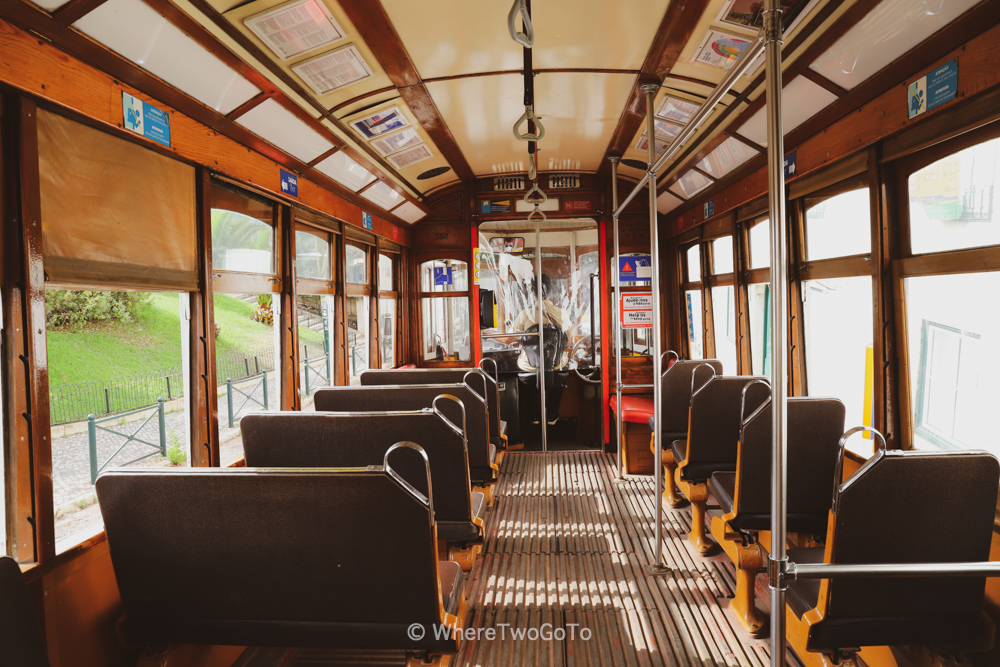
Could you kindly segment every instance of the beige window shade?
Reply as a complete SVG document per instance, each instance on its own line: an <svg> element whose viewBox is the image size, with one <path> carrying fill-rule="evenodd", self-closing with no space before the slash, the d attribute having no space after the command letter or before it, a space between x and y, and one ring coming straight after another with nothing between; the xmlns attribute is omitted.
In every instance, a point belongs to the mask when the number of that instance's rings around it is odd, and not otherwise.
<svg viewBox="0 0 1000 667"><path fill-rule="evenodd" d="M127 141L40 109L38 119L39 162L43 241L46 271L54 284L192 290L197 288L197 248L194 168Z"/></svg>
<svg viewBox="0 0 1000 667"><path fill-rule="evenodd" d="M788 186L788 196L790 200L799 198L840 182L856 175L866 172L868 167L868 151L862 151L852 156L840 161L817 173L808 176L796 181Z"/></svg>

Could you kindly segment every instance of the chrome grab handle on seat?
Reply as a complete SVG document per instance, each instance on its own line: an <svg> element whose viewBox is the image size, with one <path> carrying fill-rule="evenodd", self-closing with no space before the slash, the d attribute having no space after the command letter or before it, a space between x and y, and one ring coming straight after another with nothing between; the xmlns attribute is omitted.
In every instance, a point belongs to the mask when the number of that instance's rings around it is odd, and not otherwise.
<svg viewBox="0 0 1000 667"><path fill-rule="evenodd" d="M525 0L515 0L511 9L508 15L508 30L510 35L513 39L524 47L530 49L533 47L534 35L530 16L528 12ZM524 32L520 32L516 30L515 22L518 15L522 17Z"/></svg>
<svg viewBox="0 0 1000 667"><path fill-rule="evenodd" d="M432 402L432 408L435 414L447 424L455 433L460 435L467 440L466 419L466 412L464 404L461 400L454 396L449 394L439 394ZM443 400L441 399L454 401L460 407L462 416L462 424L461 428L448 418L438 406L438 401Z"/></svg>
<svg viewBox="0 0 1000 667"><path fill-rule="evenodd" d="M662 352L660 357L661 361L661 365L664 369L661 373L661 377L666 374L666 372L673 366L667 366L663 359L668 355L672 355L675 362L680 360L678 353L673 350L669 350Z"/></svg>
<svg viewBox="0 0 1000 667"><path fill-rule="evenodd" d="M385 452L383 463L383 469L394 479L430 509L430 525L435 523L433 503L432 483L429 459L424 449L419 445L411 441L402 441L394 444ZM389 457L393 451L405 448L417 451L424 460L427 482L427 495L425 496L397 473L389 464Z"/></svg>
<svg viewBox="0 0 1000 667"><path fill-rule="evenodd" d="M493 358L487 358L485 357L480 360L479 364L479 368L485 372L486 372L488 376L490 375L483 366L487 362L492 363L493 367L493 373L491 377L494 383L498 382L499 376L499 371L497 361Z"/></svg>
<svg viewBox="0 0 1000 667"><path fill-rule="evenodd" d="M481 378L483 391L482 398L486 401L488 389L487 380L488 375L481 369L475 368L466 372L463 378L463 383L464 383L471 387L468 381L469 375Z"/></svg>
<svg viewBox="0 0 1000 667"><path fill-rule="evenodd" d="M770 385L768 381L763 379L757 379L745 384L741 392L741 405L740 416L741 414L740 427L739 442L741 446L744 441L744 436L743 432L745 426L748 421L771 403L772 398L770 394L762 404L755 409L751 415L746 415L746 397L750 386L758 383L766 385L770 390Z"/></svg>
<svg viewBox="0 0 1000 667"><path fill-rule="evenodd" d="M835 472L835 483L833 499L833 512L837 512L841 492L852 484L853 480L858 478L885 456L887 449L887 444L883 435L876 429L866 426L857 426L846 431L840 439L838 457ZM878 449L847 481L842 481L843 471L843 464L847 441L857 432L866 432L878 437Z"/></svg>
<svg viewBox="0 0 1000 667"><path fill-rule="evenodd" d="M691 401L693 402L695 396L717 376L715 368L711 364L703 363L695 367L692 373L691 386ZM696 386L699 374L703 369L707 369L710 373L709 377L700 385Z"/></svg>

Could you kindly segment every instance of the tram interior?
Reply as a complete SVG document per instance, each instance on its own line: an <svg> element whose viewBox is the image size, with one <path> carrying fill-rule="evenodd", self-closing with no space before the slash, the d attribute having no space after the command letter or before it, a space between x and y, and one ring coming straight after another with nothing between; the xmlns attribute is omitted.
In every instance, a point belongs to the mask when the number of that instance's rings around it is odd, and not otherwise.
<svg viewBox="0 0 1000 667"><path fill-rule="evenodd" d="M1000 0L422 0L0 0L0 578L0 664L18 667L292 667L296 665L742 667L993 667L1000 664L1000 298Z"/></svg>

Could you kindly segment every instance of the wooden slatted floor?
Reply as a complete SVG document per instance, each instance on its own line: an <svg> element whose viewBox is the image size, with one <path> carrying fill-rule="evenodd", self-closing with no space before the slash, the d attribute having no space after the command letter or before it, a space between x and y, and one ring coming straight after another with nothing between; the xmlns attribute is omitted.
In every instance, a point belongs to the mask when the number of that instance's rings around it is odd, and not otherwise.
<svg viewBox="0 0 1000 667"><path fill-rule="evenodd" d="M769 664L769 642L748 637L727 610L735 585L734 568L723 553L707 559L695 553L687 539L691 511L665 509L664 551L670 574L653 576L645 568L654 561L653 478L637 476L614 482L614 456L595 452L569 453L508 453L503 463L495 506L489 514L483 554L469 574L466 589L470 607L465 627L483 629L481 637L463 642L452 666L551 665L561 667L616 665L639 666L651 665L761 667ZM361 657L300 650L290 662L298 665L363 664L399 664L398 654L370 652ZM496 634L492 641L484 631L490 627Z"/></svg>

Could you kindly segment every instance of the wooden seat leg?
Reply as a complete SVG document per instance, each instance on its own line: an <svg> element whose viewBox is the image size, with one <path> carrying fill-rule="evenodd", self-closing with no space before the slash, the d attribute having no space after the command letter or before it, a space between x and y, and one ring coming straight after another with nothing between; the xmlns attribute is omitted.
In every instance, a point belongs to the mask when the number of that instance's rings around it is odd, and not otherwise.
<svg viewBox="0 0 1000 667"><path fill-rule="evenodd" d="M661 463L663 470L664 490L663 488L662 496L669 506L673 508L677 508L683 506L687 500L679 493L674 482L675 472L677 465L672 449L663 448L661 454ZM650 448L651 452L655 455L655 436L651 433Z"/></svg>
<svg viewBox="0 0 1000 667"><path fill-rule="evenodd" d="M730 607L748 633L753 636L760 636L767 627L767 617L759 611L755 603L755 577L764 565L765 552L757 543L744 545L740 533L730 529L724 516L714 516L711 522L711 534L737 567L737 584L734 598Z"/></svg>
<svg viewBox="0 0 1000 667"><path fill-rule="evenodd" d="M704 555L712 550L715 544L707 535L705 524L707 509L708 488L706 483L693 483L680 479L680 470L675 473L676 483L691 503L692 511L692 526L689 535L689 539L699 553Z"/></svg>
<svg viewBox="0 0 1000 667"><path fill-rule="evenodd" d="M476 543L467 546L463 549L453 545L449 547L449 560L458 563L463 571L467 572L471 570L474 564L476 559L482 551L482 543Z"/></svg>

